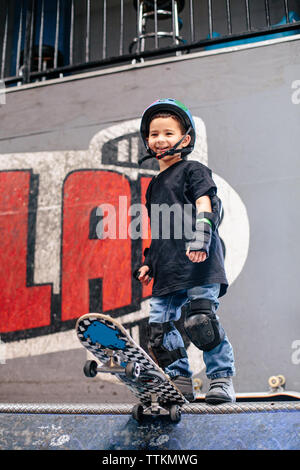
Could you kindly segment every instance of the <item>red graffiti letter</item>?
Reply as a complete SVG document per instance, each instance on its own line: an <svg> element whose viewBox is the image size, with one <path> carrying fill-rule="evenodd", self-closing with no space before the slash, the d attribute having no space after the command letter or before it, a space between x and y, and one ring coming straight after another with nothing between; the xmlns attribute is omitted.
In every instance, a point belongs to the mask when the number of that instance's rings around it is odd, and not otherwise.
<svg viewBox="0 0 300 470"><path fill-rule="evenodd" d="M104 312L130 305L131 301L131 284L132 280L131 267L131 238L124 236L124 222L119 232L119 220L125 221L127 231L130 221L128 214L124 209L124 201L127 197L127 205L129 209L131 202L130 186L127 178L114 172L97 170L88 171L77 171L68 176L64 186L63 233L62 262L62 320L64 321L78 317L90 311L95 305ZM116 216L116 239L106 238L98 238L100 230L95 234L95 216L98 207L103 204L109 204L114 207ZM122 195L122 206L119 213L119 199Z"/></svg>
<svg viewBox="0 0 300 470"><path fill-rule="evenodd" d="M28 273L34 266L27 266L28 242L32 235L32 228L28 225L31 171L0 172L0 232L1 236L0 255L0 332L10 332L50 325L51 301L51 286L28 286ZM30 216L35 218L35 213Z"/></svg>

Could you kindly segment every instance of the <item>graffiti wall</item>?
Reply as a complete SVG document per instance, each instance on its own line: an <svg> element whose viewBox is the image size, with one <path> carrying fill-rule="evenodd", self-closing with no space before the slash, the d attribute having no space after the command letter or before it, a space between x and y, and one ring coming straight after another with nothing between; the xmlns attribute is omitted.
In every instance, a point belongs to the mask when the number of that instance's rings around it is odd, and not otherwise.
<svg viewBox="0 0 300 470"><path fill-rule="evenodd" d="M146 346L146 330L151 284L145 288L133 278L133 272L143 262L143 251L150 243L150 232L146 212L135 209L144 204L147 186L157 171L156 162L148 162L139 167L138 159L143 153L139 132L139 118L144 108L156 98L170 96L178 98L189 106L195 119L197 133L196 146L191 158L211 167L224 208L224 216L219 230L225 252L225 265L230 287L221 305L220 315L235 349L238 373L236 380L238 390L265 390L268 377L277 373L286 374L291 388L299 386L299 327L296 282L297 272L296 232L291 232L287 243L283 232L278 232L275 220L279 213L281 222L286 221L290 212L295 214L299 186L291 183L299 179L293 131L299 123L298 109L291 99L297 72L290 67L297 56L295 42L235 52L203 56L199 55L116 71L111 74L96 74L73 81L60 81L6 93L6 104L1 106L0 203L0 298L1 374L5 375L5 366L27 357L38 357L81 349L73 331L76 319L86 312L105 312L119 319L142 346ZM117 222L115 238L102 238L98 229L105 214L98 209L106 205L113 207ZM204 373L202 355L185 338L194 373ZM282 161L281 148L285 148L288 160ZM138 236L129 236L133 226ZM278 74L279 62L282 72ZM21 371L18 380L22 383Z"/></svg>
<svg viewBox="0 0 300 470"><path fill-rule="evenodd" d="M56 350L57 337L54 333L66 331L65 337L69 337L68 330L72 330L76 319L86 312L104 312L116 317L133 330L133 334L139 343L146 347L146 326L147 310L141 311L142 304L151 294L151 285L142 287L133 277L134 270L142 264L144 249L150 245L150 231L147 213L131 215L132 208L144 204L146 190L152 176L157 173L155 160L141 170L136 162L143 151L139 137L139 120L132 120L109 128L96 134L86 151L48 152L1 156L1 231L5 236L1 251L1 265L7 267L1 271L1 307L0 328L2 340L7 343L7 357L12 358L26 353L23 340L47 335L47 350L41 348L40 355ZM214 175L227 216L219 228L225 251L228 277L231 283L240 273L247 257L249 240L249 226L246 209L238 194L218 175ZM97 209L106 205L114 207L118 227L114 237L102 238L96 230L100 220ZM192 158L208 165L206 128L203 121L195 116L197 131L197 144ZM130 226L134 223L140 225L137 236L131 237ZM76 342L68 341L59 347L71 348L80 346ZM234 245L234 250L226 250L227 244ZM231 233L230 224L235 226L234 237Z"/></svg>

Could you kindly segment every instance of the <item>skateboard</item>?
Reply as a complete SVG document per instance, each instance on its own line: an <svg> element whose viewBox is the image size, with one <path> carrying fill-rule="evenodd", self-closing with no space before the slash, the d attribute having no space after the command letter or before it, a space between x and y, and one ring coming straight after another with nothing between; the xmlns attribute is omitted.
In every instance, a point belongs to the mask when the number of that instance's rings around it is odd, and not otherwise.
<svg viewBox="0 0 300 470"><path fill-rule="evenodd" d="M275 376L271 376L268 380L269 390L265 392L241 393L236 393L236 402L271 402L294 401L300 401L300 392L294 391L287 391L284 389L285 383L285 377L282 375ZM200 379L194 379L194 384L195 402L201 402L205 400L205 394L201 394L202 382Z"/></svg>
<svg viewBox="0 0 300 470"><path fill-rule="evenodd" d="M177 423L181 418L181 406L188 402L177 387L172 383L170 379L164 372L152 359L132 338L119 322L107 315L96 313L88 313L77 319L76 328L77 335L82 345L93 354L100 364L93 360L87 361L84 366L84 374L88 377L94 377L99 373L111 373L120 379L133 393L140 400L133 408L132 415L136 421L141 422L144 415L168 415L171 421Z"/></svg>

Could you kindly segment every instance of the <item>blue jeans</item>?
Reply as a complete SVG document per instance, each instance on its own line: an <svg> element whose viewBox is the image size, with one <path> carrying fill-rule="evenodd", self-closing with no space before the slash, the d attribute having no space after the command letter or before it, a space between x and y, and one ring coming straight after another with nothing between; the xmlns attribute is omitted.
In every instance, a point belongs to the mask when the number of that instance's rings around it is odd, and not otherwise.
<svg viewBox="0 0 300 470"><path fill-rule="evenodd" d="M208 285L198 286L188 289L180 290L168 295L152 297L150 303L149 323L160 323L171 322L172 330L164 334L163 345L169 351L184 347L184 343L181 335L172 322L179 320L181 313L181 307L190 300L199 299L206 299L213 302L214 314L218 308L219 304L218 296L220 288L220 284L210 284ZM206 374L209 379L228 377L235 375L234 356L232 347L225 333L225 339L212 350L203 352L203 359L206 366ZM189 365L188 358L182 358L177 360L165 368L165 372L171 377L175 377L179 375L189 377L193 376Z"/></svg>

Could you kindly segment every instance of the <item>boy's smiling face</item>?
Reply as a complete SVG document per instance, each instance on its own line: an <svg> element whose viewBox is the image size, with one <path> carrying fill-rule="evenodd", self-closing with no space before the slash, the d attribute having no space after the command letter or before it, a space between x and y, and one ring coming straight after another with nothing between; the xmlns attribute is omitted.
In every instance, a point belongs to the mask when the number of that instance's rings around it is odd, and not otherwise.
<svg viewBox="0 0 300 470"><path fill-rule="evenodd" d="M172 117L157 117L152 120L149 127L149 136L147 140L150 148L153 151L158 155L172 149L184 135L183 131L181 126L177 119ZM173 161L175 156L176 160L180 157L180 159L182 154L178 153L174 155L168 155L162 158L163 161ZM189 145L191 138L188 134L177 148L181 148L185 147Z"/></svg>

